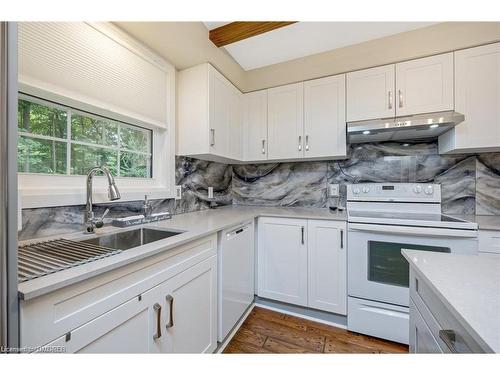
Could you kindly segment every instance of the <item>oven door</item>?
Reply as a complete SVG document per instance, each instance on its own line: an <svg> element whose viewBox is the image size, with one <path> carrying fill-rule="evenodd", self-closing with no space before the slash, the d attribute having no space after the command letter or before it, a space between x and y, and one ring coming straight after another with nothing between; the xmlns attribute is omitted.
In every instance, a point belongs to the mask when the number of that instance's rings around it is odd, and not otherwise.
<svg viewBox="0 0 500 375"><path fill-rule="evenodd" d="M348 228L348 292L349 296L384 302L404 306L409 306L409 267L408 263L401 253L401 249L409 249L450 253L473 254L477 253L477 231L436 228L349 223Z"/></svg>

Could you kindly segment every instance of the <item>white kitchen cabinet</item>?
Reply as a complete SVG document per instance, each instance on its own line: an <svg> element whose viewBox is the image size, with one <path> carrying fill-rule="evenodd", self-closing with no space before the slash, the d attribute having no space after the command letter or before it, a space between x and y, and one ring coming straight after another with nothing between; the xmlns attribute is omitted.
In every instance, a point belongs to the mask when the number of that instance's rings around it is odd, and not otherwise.
<svg viewBox="0 0 500 375"><path fill-rule="evenodd" d="M340 221L308 220L307 240L308 248L308 307L310 307L343 315L346 315L347 301L347 258L346 253L347 249L346 242L346 223Z"/></svg>
<svg viewBox="0 0 500 375"><path fill-rule="evenodd" d="M172 353L211 353L216 349L217 343L217 258L214 256L185 271L166 282L167 293L164 297L165 309L165 339L169 347L168 351Z"/></svg>
<svg viewBox="0 0 500 375"><path fill-rule="evenodd" d="M337 158L346 158L346 131L345 108L345 74L338 75L304 82L304 158L322 158L326 157Z"/></svg>
<svg viewBox="0 0 500 375"><path fill-rule="evenodd" d="M178 154L216 161L241 160L243 156L242 149L242 93L210 64L203 64L179 72L178 89Z"/></svg>
<svg viewBox="0 0 500 375"><path fill-rule="evenodd" d="M347 121L358 121L382 118L395 117L395 65L387 65L353 72L347 74Z"/></svg>
<svg viewBox="0 0 500 375"><path fill-rule="evenodd" d="M438 55L409 61L396 64L396 116L403 116L431 112L453 110L454 106L454 100L453 53Z"/></svg>
<svg viewBox="0 0 500 375"><path fill-rule="evenodd" d="M217 327L216 319L217 305L216 281L217 273L216 259L217 249L217 235L214 234L96 276L92 278L35 298L20 301L20 344L25 347L37 347L45 345L61 345L69 352L204 352L215 350ZM170 316L170 304L167 295L173 296L174 326L167 329L166 324ZM159 313L162 338L153 339L157 325ZM161 312L154 309L155 303L161 307Z"/></svg>
<svg viewBox="0 0 500 375"><path fill-rule="evenodd" d="M275 218L261 218L259 222L258 249L258 296L303 306L307 305L307 220Z"/></svg>
<svg viewBox="0 0 500 375"><path fill-rule="evenodd" d="M303 114L304 104L303 99L304 83L299 83L272 88L268 90L268 160L302 159L304 155L304 121Z"/></svg>
<svg viewBox="0 0 500 375"><path fill-rule="evenodd" d="M253 92L244 94L243 103L244 103L243 116L243 133L244 161L254 161L267 160L267 151L268 147L267 142L267 129L268 125L267 116L267 103L268 99L267 90Z"/></svg>
<svg viewBox="0 0 500 375"><path fill-rule="evenodd" d="M439 153L484 152L500 151L500 42L483 46L462 50L455 52L455 111L464 114L465 120L448 132L439 137Z"/></svg>
<svg viewBox="0 0 500 375"><path fill-rule="evenodd" d="M442 354L443 352L423 318L412 300L410 298L410 310L411 312L409 322L410 329L409 336L409 349L410 353L433 353Z"/></svg>
<svg viewBox="0 0 500 375"><path fill-rule="evenodd" d="M153 338L157 328L157 314L162 312L154 308L160 306L161 298L161 286L158 286L132 299L50 343L37 352L50 352L50 347L62 347L65 353L134 353L167 352L167 346L158 339Z"/></svg>
<svg viewBox="0 0 500 375"><path fill-rule="evenodd" d="M52 342L45 347L62 346L66 353L211 353L216 349L217 315L217 256L212 257L194 266L102 315Z"/></svg>

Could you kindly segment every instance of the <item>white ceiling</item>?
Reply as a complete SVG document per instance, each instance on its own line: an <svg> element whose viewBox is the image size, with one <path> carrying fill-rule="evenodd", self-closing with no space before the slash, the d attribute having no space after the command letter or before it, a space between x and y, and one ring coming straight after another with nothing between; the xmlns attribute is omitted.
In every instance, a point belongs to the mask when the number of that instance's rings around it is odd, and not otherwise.
<svg viewBox="0 0 500 375"><path fill-rule="evenodd" d="M299 58L379 38L429 26L435 23L427 22L300 22L228 45L224 47L228 52L241 66L245 70L250 70ZM223 25L230 22L203 22L209 30Z"/></svg>

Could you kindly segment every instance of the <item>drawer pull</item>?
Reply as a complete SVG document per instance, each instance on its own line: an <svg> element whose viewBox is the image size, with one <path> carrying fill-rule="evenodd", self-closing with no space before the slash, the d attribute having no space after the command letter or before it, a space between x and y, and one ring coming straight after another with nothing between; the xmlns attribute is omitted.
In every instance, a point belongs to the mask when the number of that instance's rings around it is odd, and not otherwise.
<svg viewBox="0 0 500 375"><path fill-rule="evenodd" d="M456 336L454 331L452 330L439 330L439 337L445 344L452 353L458 353L457 348L456 350L455 344Z"/></svg>
<svg viewBox="0 0 500 375"><path fill-rule="evenodd" d="M173 304L174 300L173 296L169 294L169 295L166 296L166 300L169 306L169 320L167 324L166 323L166 328L174 327L172 326L174 325L173 318Z"/></svg>
<svg viewBox="0 0 500 375"><path fill-rule="evenodd" d="M156 302L153 306L154 311L156 312L157 324L156 332L153 336L153 340L154 338L155 340L160 338L162 334L161 333L161 305L157 303Z"/></svg>

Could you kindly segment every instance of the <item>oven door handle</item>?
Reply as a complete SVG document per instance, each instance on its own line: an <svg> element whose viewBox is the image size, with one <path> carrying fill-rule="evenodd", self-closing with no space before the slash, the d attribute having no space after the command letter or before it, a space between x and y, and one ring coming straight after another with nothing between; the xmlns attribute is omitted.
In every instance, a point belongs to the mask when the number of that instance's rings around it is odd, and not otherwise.
<svg viewBox="0 0 500 375"><path fill-rule="evenodd" d="M348 225L349 231L371 232L375 233L394 234L400 234L417 236L436 237L461 238L477 238L477 231L473 230L462 230L442 228L416 227L387 225L371 224L349 223Z"/></svg>

